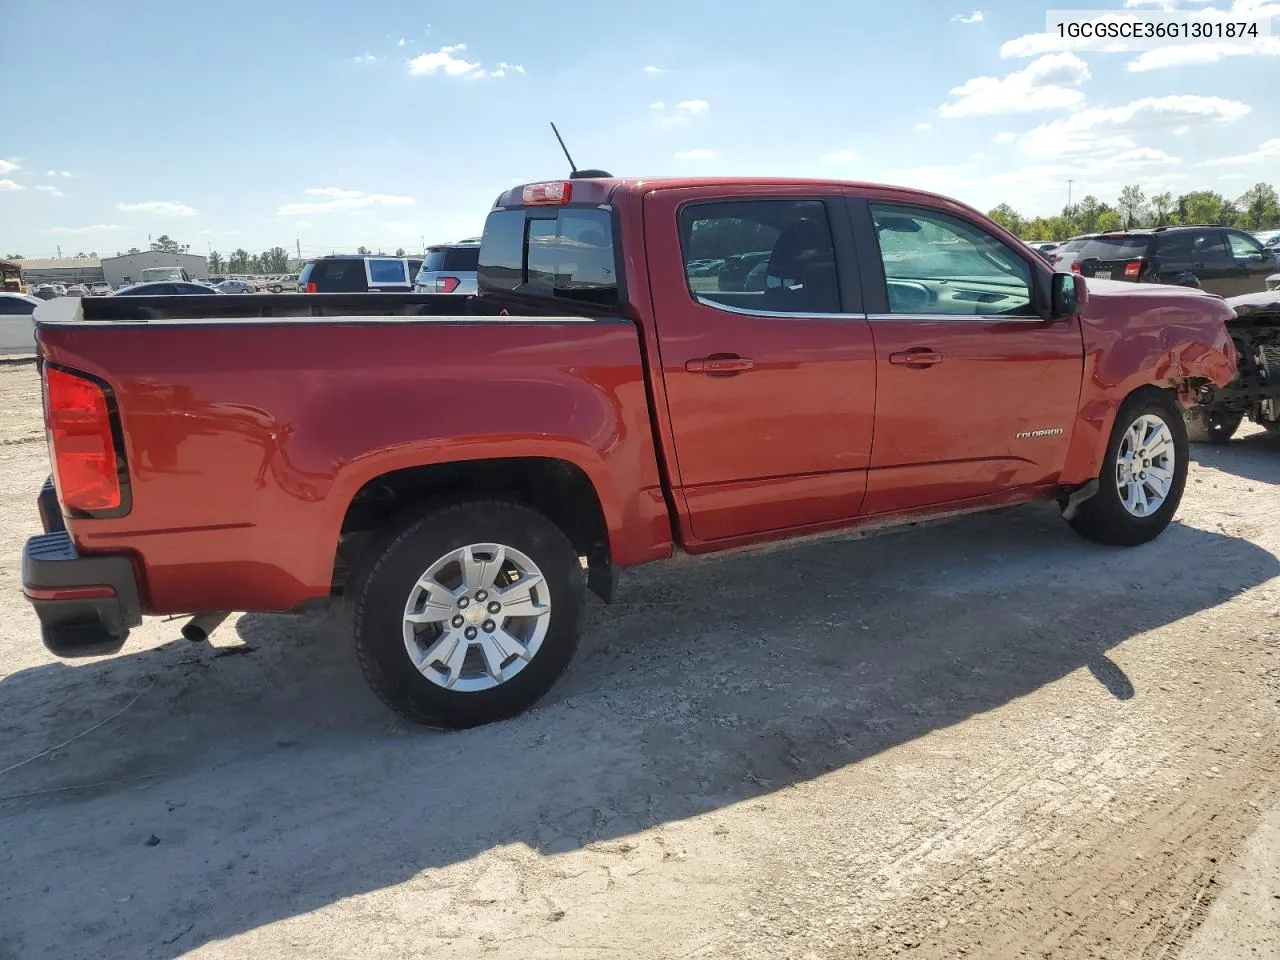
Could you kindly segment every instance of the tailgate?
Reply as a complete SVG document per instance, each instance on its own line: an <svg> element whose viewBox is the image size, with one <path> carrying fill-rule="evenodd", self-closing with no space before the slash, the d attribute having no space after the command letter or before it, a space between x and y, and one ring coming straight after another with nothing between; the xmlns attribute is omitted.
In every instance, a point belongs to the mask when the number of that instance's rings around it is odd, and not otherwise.
<svg viewBox="0 0 1280 960"><path fill-rule="evenodd" d="M1138 281L1138 272L1130 264L1141 264L1140 260L1106 260L1095 258L1090 258L1077 261L1078 271L1082 276L1089 278Z"/></svg>

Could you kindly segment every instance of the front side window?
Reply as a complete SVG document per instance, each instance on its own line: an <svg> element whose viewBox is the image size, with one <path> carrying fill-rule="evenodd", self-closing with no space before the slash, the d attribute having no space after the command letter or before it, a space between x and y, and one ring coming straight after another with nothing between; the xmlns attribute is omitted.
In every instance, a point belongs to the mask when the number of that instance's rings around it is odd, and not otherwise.
<svg viewBox="0 0 1280 960"><path fill-rule="evenodd" d="M368 278L370 284L407 284L406 270L404 261L396 259L369 259L368 264Z"/></svg>
<svg viewBox="0 0 1280 960"><path fill-rule="evenodd" d="M888 204L870 205L885 273L890 313L968 316L1032 315L1031 265L1000 241L970 223L938 211Z"/></svg>
<svg viewBox="0 0 1280 960"><path fill-rule="evenodd" d="M750 199L689 204L680 211L680 233L686 279L691 294L702 302L742 310L790 314L833 314L842 311L835 262L835 252L824 202L817 200Z"/></svg>
<svg viewBox="0 0 1280 960"><path fill-rule="evenodd" d="M1194 233L1192 243L1192 252L1194 260L1198 263L1225 263L1231 259L1221 231L1215 230L1211 230L1200 233Z"/></svg>
<svg viewBox="0 0 1280 960"><path fill-rule="evenodd" d="M1232 257L1237 260L1258 261L1263 259L1264 253L1262 245L1248 235L1233 233L1226 233Z"/></svg>

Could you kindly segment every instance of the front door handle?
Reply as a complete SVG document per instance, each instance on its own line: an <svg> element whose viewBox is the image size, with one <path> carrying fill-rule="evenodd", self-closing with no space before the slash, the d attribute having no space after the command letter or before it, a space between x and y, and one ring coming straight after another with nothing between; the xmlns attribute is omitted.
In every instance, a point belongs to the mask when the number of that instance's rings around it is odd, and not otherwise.
<svg viewBox="0 0 1280 960"><path fill-rule="evenodd" d="M716 354L707 357L692 359L686 362L685 367L687 372L704 374L714 376L729 376L754 369L754 360L733 354Z"/></svg>
<svg viewBox="0 0 1280 960"><path fill-rule="evenodd" d="M943 362L943 355L931 348L916 347L902 352L897 352L889 354L889 363L896 365L904 365L912 369L924 369Z"/></svg>

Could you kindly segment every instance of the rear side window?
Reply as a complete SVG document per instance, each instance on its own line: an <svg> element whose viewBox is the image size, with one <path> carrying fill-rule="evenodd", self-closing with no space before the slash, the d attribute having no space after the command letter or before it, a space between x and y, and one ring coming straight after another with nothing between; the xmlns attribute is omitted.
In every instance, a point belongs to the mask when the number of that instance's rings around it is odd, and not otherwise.
<svg viewBox="0 0 1280 960"><path fill-rule="evenodd" d="M406 266L404 261L396 259L369 259L368 264L368 277L370 284L407 284Z"/></svg>
<svg viewBox="0 0 1280 960"><path fill-rule="evenodd" d="M310 279L317 284L318 292L367 292L364 261L359 259L335 259L316 263Z"/></svg>
<svg viewBox="0 0 1280 960"><path fill-rule="evenodd" d="M839 313L840 303L833 245L824 202L813 200L771 200L759 199L690 204L680 212L681 241L687 282L692 295L705 303L770 313Z"/></svg>
<svg viewBox="0 0 1280 960"><path fill-rule="evenodd" d="M482 288L577 300L604 305L617 305L619 296L610 212L604 209L564 207L552 213L543 208L496 211L489 214L478 258L478 279Z"/></svg>
<svg viewBox="0 0 1280 960"><path fill-rule="evenodd" d="M1109 261L1140 259L1149 255L1150 237L1143 235L1117 235L1098 237L1086 240L1078 252L1079 260L1094 259Z"/></svg>

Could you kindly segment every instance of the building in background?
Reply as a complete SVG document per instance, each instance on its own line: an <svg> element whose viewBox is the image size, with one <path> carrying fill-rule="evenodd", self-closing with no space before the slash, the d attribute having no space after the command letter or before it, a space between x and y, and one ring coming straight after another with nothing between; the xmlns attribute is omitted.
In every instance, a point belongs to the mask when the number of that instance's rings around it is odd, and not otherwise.
<svg viewBox="0 0 1280 960"><path fill-rule="evenodd" d="M101 261L93 257L78 257L57 259L22 259L11 262L20 265L23 283L30 288L42 283L85 284L102 281L104 277Z"/></svg>
<svg viewBox="0 0 1280 960"><path fill-rule="evenodd" d="M207 278L208 274L206 257L200 255L150 251L101 259L101 277L114 288L126 283L136 282L138 276L143 269L154 267L178 267L184 269L191 278L202 279Z"/></svg>

